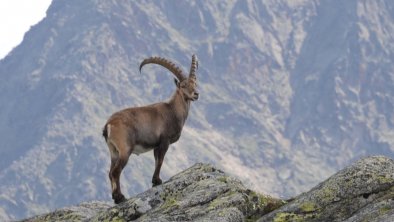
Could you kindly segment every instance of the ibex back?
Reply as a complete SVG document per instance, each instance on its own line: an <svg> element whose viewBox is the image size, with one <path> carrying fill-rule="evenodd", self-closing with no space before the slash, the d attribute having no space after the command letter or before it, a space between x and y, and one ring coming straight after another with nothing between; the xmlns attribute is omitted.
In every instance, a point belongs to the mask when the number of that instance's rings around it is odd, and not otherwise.
<svg viewBox="0 0 394 222"><path fill-rule="evenodd" d="M140 72L144 65L151 63L157 64L166 68L175 75L176 90L171 98L168 102L163 102L141 107L128 108L115 113L110 117L104 127L103 134L110 151L111 159L111 164L109 174L112 190L112 198L116 204L126 200L124 196L121 192L119 179L121 172L127 163L131 153L140 154L154 149L155 169L152 179L153 186L161 184L160 171L164 157L170 144L176 142L179 138L190 108L190 102L198 99L196 71L198 67L197 57L193 54L190 72L188 78L180 68L170 61L164 58L158 57L153 57L143 60L140 66Z"/></svg>

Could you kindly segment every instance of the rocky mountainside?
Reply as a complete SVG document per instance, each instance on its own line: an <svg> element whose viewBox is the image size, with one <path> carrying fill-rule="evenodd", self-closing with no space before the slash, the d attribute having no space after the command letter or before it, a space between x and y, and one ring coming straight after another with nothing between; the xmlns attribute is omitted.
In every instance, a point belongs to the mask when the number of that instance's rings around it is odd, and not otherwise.
<svg viewBox="0 0 394 222"><path fill-rule="evenodd" d="M163 69L152 66L139 73L138 66L144 57L155 55L171 58L186 69L194 52L200 59L199 80L200 100L194 103L180 141L170 147L163 166L162 177L167 179L194 163L201 162L212 163L239 178L256 191L286 198L307 190L353 160L365 155L378 154L394 157L393 70L394 1L350 0L245 1L241 0L196 2L188 0L178 2L95 0L53 0L45 19L35 26L26 34L22 43L0 62L0 104L0 141L0 221L17 219L90 200L110 200L110 191L107 175L109 164L109 154L100 133L106 120L113 112L126 107L143 105L167 99L175 88L170 74ZM153 154L132 156L122 177L123 190L129 195L139 193L149 187L154 165Z"/></svg>
<svg viewBox="0 0 394 222"><path fill-rule="evenodd" d="M39 221L155 221L253 221L257 220L262 222L279 221L345 221L350 222L363 221L390 222L394 216L394 160L381 156L377 156L363 159L340 171L308 192L302 194L290 202L280 200L257 193L244 187L241 182L209 164L198 164L176 175L164 184L150 189L128 200L124 203L114 206L100 202L91 202L57 210L48 214L41 215L25 220L30 222Z"/></svg>

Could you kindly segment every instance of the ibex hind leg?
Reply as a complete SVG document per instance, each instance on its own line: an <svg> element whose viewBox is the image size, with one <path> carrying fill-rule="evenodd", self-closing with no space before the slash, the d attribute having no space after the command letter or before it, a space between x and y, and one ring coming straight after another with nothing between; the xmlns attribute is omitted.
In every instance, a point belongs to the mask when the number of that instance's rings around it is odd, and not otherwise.
<svg viewBox="0 0 394 222"><path fill-rule="evenodd" d="M123 169L126 165L128 161L129 155L129 151L128 153L129 147L126 145L122 145L118 147L112 146L116 149L113 155L111 150L111 167L109 176L111 181L112 193L112 198L116 204L120 203L125 201L126 199L122 193L121 191L120 182L120 176Z"/></svg>
<svg viewBox="0 0 394 222"><path fill-rule="evenodd" d="M119 158L119 154L116 148L112 143L108 142L107 144L109 148L111 159L111 163L110 167L109 174L108 174L111 185L111 190L113 193L116 188L116 185L115 180L113 176L113 172L115 165Z"/></svg>

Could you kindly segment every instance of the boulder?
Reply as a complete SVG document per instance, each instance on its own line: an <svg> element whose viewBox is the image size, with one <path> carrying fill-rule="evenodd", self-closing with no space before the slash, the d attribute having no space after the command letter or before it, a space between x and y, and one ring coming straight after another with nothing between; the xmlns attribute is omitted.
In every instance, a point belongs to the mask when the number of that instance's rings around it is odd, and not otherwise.
<svg viewBox="0 0 394 222"><path fill-rule="evenodd" d="M133 220L138 221L242 221L246 219L255 220L284 204L284 201L263 195L246 188L239 180L227 175L222 171L209 164L203 164L199 163L184 171L174 176L161 185L148 189L148 190L129 199L125 202L117 205L111 206L106 203L95 202L91 203L85 203L77 206L61 209L51 213L28 219L28 221L129 221ZM82 214L86 211L86 215Z"/></svg>
<svg viewBox="0 0 394 222"><path fill-rule="evenodd" d="M107 202L93 201L91 202L82 203L76 206L67 207L60 209L54 211L47 214L37 216L27 219L21 221L24 222L37 222L54 221L58 222L79 221L84 221L94 216L98 213L106 210L110 208L112 204Z"/></svg>
<svg viewBox="0 0 394 222"><path fill-rule="evenodd" d="M362 159L335 174L325 181L321 183L308 192L301 194L292 201L259 219L260 222L271 221L279 222L284 221L341 221L354 222L363 221L390 222L394 221L394 160L381 156L375 156Z"/></svg>

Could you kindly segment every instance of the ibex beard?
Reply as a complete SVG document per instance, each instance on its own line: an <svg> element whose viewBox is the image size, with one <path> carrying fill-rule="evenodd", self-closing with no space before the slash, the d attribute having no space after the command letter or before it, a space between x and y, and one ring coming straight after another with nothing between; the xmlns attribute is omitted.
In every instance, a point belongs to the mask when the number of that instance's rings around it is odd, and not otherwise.
<svg viewBox="0 0 394 222"><path fill-rule="evenodd" d="M103 130L103 134L111 155L111 162L109 175L112 191L112 198L116 204L120 203L126 200L121 191L120 184L120 176L123 169L126 165L131 154L139 154L147 152L153 149L155 162L155 168L152 179L153 186L159 185L163 182L160 178L160 170L166 153L170 144L175 143L180 138L181 132L188 115L191 101L195 101L198 99L196 71L198 67L197 57L193 54L190 71L188 76L177 66L169 60L161 57L151 57L143 60L139 67L140 71L144 65L152 63L160 65L164 67L174 74L176 89L174 93L168 102L161 102L141 107L134 107L125 109L112 114L105 125Z"/></svg>

